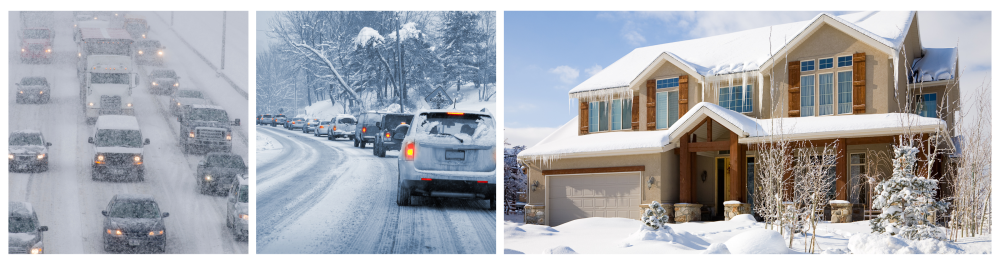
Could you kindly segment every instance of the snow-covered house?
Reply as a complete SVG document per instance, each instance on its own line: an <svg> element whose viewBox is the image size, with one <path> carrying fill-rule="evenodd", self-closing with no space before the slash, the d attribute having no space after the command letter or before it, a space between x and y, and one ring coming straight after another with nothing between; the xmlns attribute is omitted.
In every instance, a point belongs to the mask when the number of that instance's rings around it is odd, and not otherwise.
<svg viewBox="0 0 1000 265"><path fill-rule="evenodd" d="M585 217L622 217L638 219L643 208L653 201L661 201L671 214L671 221L699 221L703 215L722 220L726 201L739 201L732 208L747 213L755 167L755 152L749 147L779 133L790 140L820 145L836 142L840 157L835 168L837 200L859 201L847 198L849 185L863 171L866 150L891 150L891 143L904 132L925 133L951 129L959 106L957 48L925 48L921 43L917 12L861 12L838 16L819 14L811 20L753 29L716 36L638 48L572 89L568 96L579 101L579 115L518 156L518 160L527 166L529 198L526 208L526 222L553 226ZM917 110L907 112L902 103L906 97L916 101Z"/></svg>

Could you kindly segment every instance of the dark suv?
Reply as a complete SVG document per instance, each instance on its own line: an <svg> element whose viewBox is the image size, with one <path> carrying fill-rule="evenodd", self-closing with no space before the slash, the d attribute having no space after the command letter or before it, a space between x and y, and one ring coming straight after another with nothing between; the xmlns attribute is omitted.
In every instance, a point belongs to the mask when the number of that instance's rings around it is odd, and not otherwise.
<svg viewBox="0 0 1000 265"><path fill-rule="evenodd" d="M375 138L376 140L373 146L373 155L380 157L385 157L386 151L398 151L401 147L401 142L392 138L392 135L396 133L398 127L402 126L406 126L412 122L414 114L396 113L383 115L381 122L376 122L376 127L379 131Z"/></svg>

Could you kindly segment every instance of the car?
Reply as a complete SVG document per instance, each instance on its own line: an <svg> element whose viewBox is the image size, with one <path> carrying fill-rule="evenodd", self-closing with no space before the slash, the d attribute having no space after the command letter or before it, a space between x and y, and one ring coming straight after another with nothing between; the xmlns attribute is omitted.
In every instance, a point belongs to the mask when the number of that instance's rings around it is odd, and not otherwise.
<svg viewBox="0 0 1000 265"><path fill-rule="evenodd" d="M269 124L272 120L272 115L270 114L264 114L260 116L257 123L259 125L265 125Z"/></svg>
<svg viewBox="0 0 1000 265"><path fill-rule="evenodd" d="M226 225L239 239L248 240L248 229L249 213L248 208L249 194L248 181L245 174L235 178L230 187L227 198Z"/></svg>
<svg viewBox="0 0 1000 265"><path fill-rule="evenodd" d="M179 88L179 79L181 79L174 70L166 69L155 69L149 72L148 78L150 82L149 89L151 93L165 94L169 95Z"/></svg>
<svg viewBox="0 0 1000 265"><path fill-rule="evenodd" d="M184 153L191 153L195 151L210 150L219 150L227 152L231 152L232 146L232 130L230 126L240 126L240 118L230 122L227 111L221 107L212 105L206 105L194 104L188 106L177 119L179 123L179 143Z"/></svg>
<svg viewBox="0 0 1000 265"><path fill-rule="evenodd" d="M51 90L46 78L38 76L32 76L30 77L24 77L17 83L15 85L18 92L16 95L16 103L21 104L26 102L43 103L48 103L50 99Z"/></svg>
<svg viewBox="0 0 1000 265"><path fill-rule="evenodd" d="M236 154L225 152L210 152L198 164L196 176L199 192L205 194L210 192L215 193L228 191L232 182L240 175L248 174L247 167L242 157Z"/></svg>
<svg viewBox="0 0 1000 265"><path fill-rule="evenodd" d="M133 43L135 52L136 50L135 60L139 63L149 63L162 66L164 58L164 51L166 47L161 45L160 41L149 39L140 39Z"/></svg>
<svg viewBox="0 0 1000 265"><path fill-rule="evenodd" d="M167 244L167 233L163 219L170 215L166 212L161 212L154 198L148 195L119 194L114 196L108 204L105 210L101 211L104 218L102 231L105 251L109 252L129 250L129 252L135 252L147 249L152 249L158 252L165 252Z"/></svg>
<svg viewBox="0 0 1000 265"><path fill-rule="evenodd" d="M21 41L21 50L20 57L22 63L37 62L51 63L53 55L52 45L54 41L54 32L48 28L24 28L19 31L18 35Z"/></svg>
<svg viewBox="0 0 1000 265"><path fill-rule="evenodd" d="M48 148L52 143L46 142L42 132L31 130L18 130L10 133L8 142L9 156L9 172L13 172L19 170L25 170L48 171Z"/></svg>
<svg viewBox="0 0 1000 265"><path fill-rule="evenodd" d="M294 118L286 120L286 125L287 123L286 129L291 130L299 129L300 131L306 122L306 118L296 117L298 118Z"/></svg>
<svg viewBox="0 0 1000 265"><path fill-rule="evenodd" d="M328 129L327 135L329 140L334 140L337 138L347 138L350 140L354 140L354 133L357 122L356 118L352 115L346 114L340 114L330 120L331 123Z"/></svg>
<svg viewBox="0 0 1000 265"><path fill-rule="evenodd" d="M318 137L329 134L329 127L331 127L330 121L324 120L320 121L318 121L312 130L314 135L314 136Z"/></svg>
<svg viewBox="0 0 1000 265"><path fill-rule="evenodd" d="M8 209L8 233L9 239L8 244L9 254L44 254L44 247L43 232L48 231L48 226L41 226L36 214L31 204L26 202L20 202L10 201Z"/></svg>
<svg viewBox="0 0 1000 265"><path fill-rule="evenodd" d="M270 124L272 127L276 127L279 124L284 124L286 120L286 116L283 114L277 114L279 115L275 115Z"/></svg>
<svg viewBox="0 0 1000 265"><path fill-rule="evenodd" d="M92 180L96 180L110 176L117 178L133 177L139 181L143 181L145 164L143 153L143 147L151 143L147 137L143 142L142 134L135 116L117 115L104 115L97 118L92 135L87 139L93 146Z"/></svg>
<svg viewBox="0 0 1000 265"><path fill-rule="evenodd" d="M359 147L363 149L367 143L371 143L375 142L375 138L377 131L375 128L375 123L380 122L382 118L388 112L373 111L369 111L361 114L354 132L354 146Z"/></svg>
<svg viewBox="0 0 1000 265"><path fill-rule="evenodd" d="M397 204L401 206L409 206L413 196L453 196L464 195L472 199L485 199L490 201L489 209L496 209L496 133L494 117L484 109L478 112L449 110L421 110L415 114L412 124L398 126L392 137L402 142L403 149L398 157L398 189Z"/></svg>
<svg viewBox="0 0 1000 265"><path fill-rule="evenodd" d="M124 17L124 23L123 27L130 35L134 39L143 39L147 38L147 34L149 30L149 26L144 16L131 14L125 14Z"/></svg>
<svg viewBox="0 0 1000 265"><path fill-rule="evenodd" d="M185 109L185 107L194 104L208 104L210 103L206 100L201 92L197 90L193 90L181 89L182 90L177 90L172 94L170 103L172 115L180 116Z"/></svg>
<svg viewBox="0 0 1000 265"><path fill-rule="evenodd" d="M391 114L387 114L382 117L382 121L376 123L376 127L379 131L376 135L376 140L373 146L373 155L384 158L387 151L398 151L401 147L401 142L391 137L398 127L410 124L414 116L413 114L403 113L393 113Z"/></svg>
<svg viewBox="0 0 1000 265"><path fill-rule="evenodd" d="M303 133L309 133L313 131L319 123L319 119L314 118L312 119L307 119L305 124L303 125L302 130Z"/></svg>

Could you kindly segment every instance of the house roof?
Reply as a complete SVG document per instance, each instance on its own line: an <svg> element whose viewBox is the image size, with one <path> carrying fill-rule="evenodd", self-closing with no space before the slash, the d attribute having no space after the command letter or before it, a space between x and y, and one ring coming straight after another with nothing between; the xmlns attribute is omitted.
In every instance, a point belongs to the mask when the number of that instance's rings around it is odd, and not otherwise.
<svg viewBox="0 0 1000 265"><path fill-rule="evenodd" d="M668 60L701 81L705 76L722 75L761 70L773 63L770 59L782 53L822 25L832 25L852 34L861 40L888 49L896 50L901 46L916 12L859 12L835 17L826 13L819 14L811 20L770 26L714 36L638 48L623 57L569 91L569 94L612 88L629 87L640 81L639 77L660 60Z"/></svg>
<svg viewBox="0 0 1000 265"><path fill-rule="evenodd" d="M915 114L901 113L870 114L764 119L755 119L708 102L701 102L692 107L685 115L681 117L668 130L646 131L627 131L594 133L578 136L578 118L572 119L534 146L523 151L517 156L521 160L539 160L544 163L550 160L566 157L586 157L658 153L670 150L677 147L677 142L672 139L681 139L683 134L695 128L705 118L710 118L727 129L740 135L739 143L747 144L771 141L768 136L780 135L784 138L792 141L819 139L897 135L908 132L917 133L932 132L945 127L946 123L942 119L921 117Z"/></svg>
<svg viewBox="0 0 1000 265"><path fill-rule="evenodd" d="M954 79L957 65L958 53L957 48L924 48L923 51L924 56L915 60L912 66L912 74L911 83L929 82Z"/></svg>

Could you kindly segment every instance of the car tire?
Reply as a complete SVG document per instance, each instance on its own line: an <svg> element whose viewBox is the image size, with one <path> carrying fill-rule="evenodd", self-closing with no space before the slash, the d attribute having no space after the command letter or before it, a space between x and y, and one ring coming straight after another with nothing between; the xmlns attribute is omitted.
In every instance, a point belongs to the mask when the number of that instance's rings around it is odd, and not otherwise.
<svg viewBox="0 0 1000 265"><path fill-rule="evenodd" d="M397 198L397 205L400 206L410 206L411 193L409 189L405 187L400 183L399 188L399 190Z"/></svg>
<svg viewBox="0 0 1000 265"><path fill-rule="evenodd" d="M226 227L231 229L232 227L233 229L232 217L227 214L226 223Z"/></svg>
<svg viewBox="0 0 1000 265"><path fill-rule="evenodd" d="M353 142L354 147L359 147L359 141L354 139L352 139L354 143Z"/></svg>
<svg viewBox="0 0 1000 265"><path fill-rule="evenodd" d="M360 148L363 149L365 148L366 144L367 143L363 140L361 140L360 143Z"/></svg>
<svg viewBox="0 0 1000 265"><path fill-rule="evenodd" d="M104 251L109 253L113 251L110 245L105 242L104 245Z"/></svg>
<svg viewBox="0 0 1000 265"><path fill-rule="evenodd" d="M137 181L142 182L144 181L144 169L139 169L137 173Z"/></svg>
<svg viewBox="0 0 1000 265"><path fill-rule="evenodd" d="M490 198L489 203L489 210L494 211L496 210L496 198L494 197L495 198Z"/></svg>
<svg viewBox="0 0 1000 265"><path fill-rule="evenodd" d="M333 134L329 134L328 133L327 138L329 141L333 141L334 139L332 135Z"/></svg>

